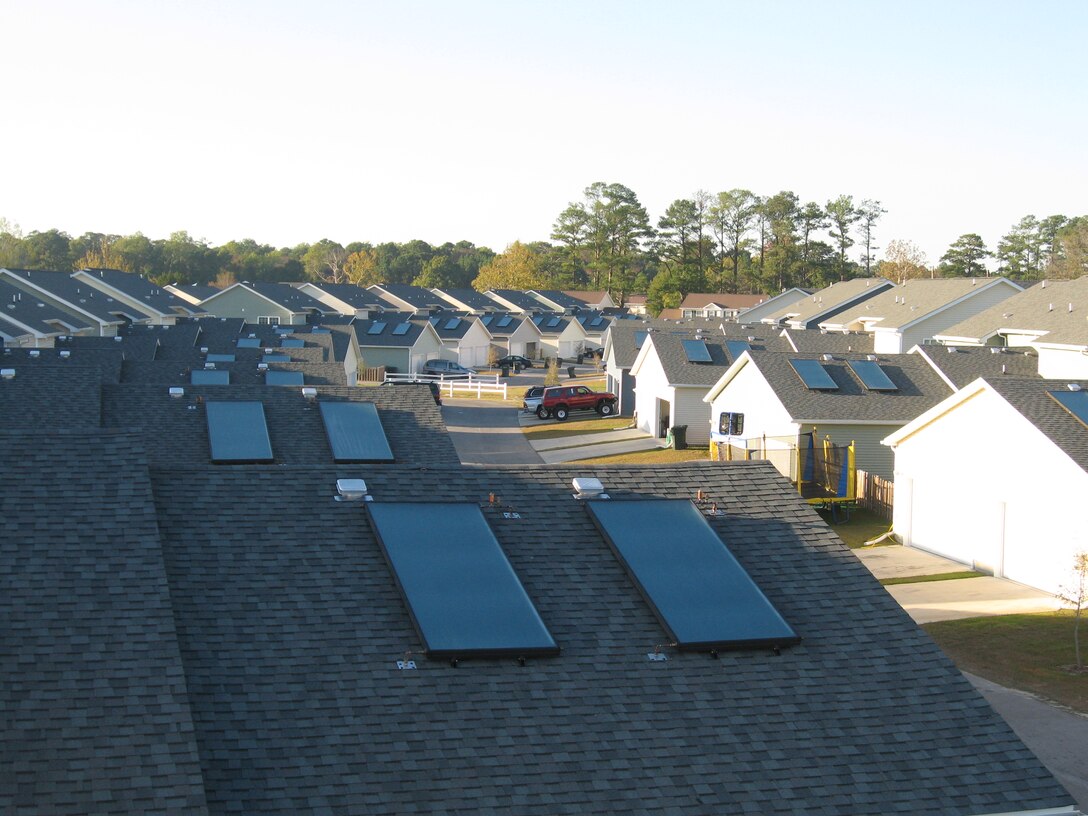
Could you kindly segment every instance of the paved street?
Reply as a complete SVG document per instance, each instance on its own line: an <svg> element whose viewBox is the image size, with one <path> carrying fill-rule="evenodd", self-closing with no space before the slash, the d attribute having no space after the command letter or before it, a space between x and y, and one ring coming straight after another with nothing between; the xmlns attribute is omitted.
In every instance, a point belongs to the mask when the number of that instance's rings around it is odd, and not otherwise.
<svg viewBox="0 0 1088 816"><path fill-rule="evenodd" d="M443 398L442 414L462 463L469 464L542 464L542 459L529 444L521 430L518 409L497 401Z"/></svg>

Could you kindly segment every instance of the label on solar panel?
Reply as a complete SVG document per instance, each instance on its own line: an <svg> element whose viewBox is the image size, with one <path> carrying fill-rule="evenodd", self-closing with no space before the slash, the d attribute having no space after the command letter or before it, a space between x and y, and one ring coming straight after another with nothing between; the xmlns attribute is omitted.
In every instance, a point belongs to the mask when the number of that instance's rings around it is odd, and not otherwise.
<svg viewBox="0 0 1088 816"><path fill-rule="evenodd" d="M807 388L814 390L837 390L838 386L821 363L816 360L790 359L790 364L801 379Z"/></svg>
<svg viewBox="0 0 1088 816"><path fill-rule="evenodd" d="M800 640L692 503L686 500L607 501L586 502L587 509L604 537L670 636L681 649L719 649L794 645Z"/></svg>
<svg viewBox="0 0 1088 816"><path fill-rule="evenodd" d="M370 402L320 402L320 409L334 461L340 463L393 462L394 458L375 405Z"/></svg>
<svg viewBox="0 0 1088 816"><path fill-rule="evenodd" d="M681 342L689 362L695 363L702 362L711 362L712 358L704 340L682 340Z"/></svg>
<svg viewBox="0 0 1088 816"><path fill-rule="evenodd" d="M221 463L269 462L273 460L270 442L262 403L254 401L222 402L210 401L205 403L212 462Z"/></svg>
<svg viewBox="0 0 1088 816"><path fill-rule="evenodd" d="M428 657L484 657L552 655L560 652L477 504L391 503L368 503L367 507L372 524L396 579Z"/></svg>
<svg viewBox="0 0 1088 816"><path fill-rule="evenodd" d="M300 371L276 371L270 370L265 373L265 384L277 386L300 386L304 385L304 374Z"/></svg>
<svg viewBox="0 0 1088 816"><path fill-rule="evenodd" d="M196 369L191 372L190 381L191 385L229 385L230 372L226 370L216 370Z"/></svg>
<svg viewBox="0 0 1088 816"><path fill-rule="evenodd" d="M1088 427L1088 391L1083 390L1077 391L1070 391L1049 391L1049 395L1070 413Z"/></svg>
<svg viewBox="0 0 1088 816"><path fill-rule="evenodd" d="M871 391L895 391L899 389L883 370L877 362L866 360L850 360L847 364L866 388Z"/></svg>

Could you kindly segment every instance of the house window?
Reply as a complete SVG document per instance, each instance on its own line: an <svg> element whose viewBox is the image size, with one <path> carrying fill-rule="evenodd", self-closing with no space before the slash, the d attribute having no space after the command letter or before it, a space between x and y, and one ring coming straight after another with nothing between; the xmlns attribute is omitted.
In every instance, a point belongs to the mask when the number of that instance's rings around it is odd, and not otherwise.
<svg viewBox="0 0 1088 816"><path fill-rule="evenodd" d="M718 432L723 435L738 436L743 435L744 421L744 414L740 413L722 412L720 415Z"/></svg>
<svg viewBox="0 0 1088 816"><path fill-rule="evenodd" d="M279 325L280 321L279 316L259 316L258 321L259 325Z"/></svg>

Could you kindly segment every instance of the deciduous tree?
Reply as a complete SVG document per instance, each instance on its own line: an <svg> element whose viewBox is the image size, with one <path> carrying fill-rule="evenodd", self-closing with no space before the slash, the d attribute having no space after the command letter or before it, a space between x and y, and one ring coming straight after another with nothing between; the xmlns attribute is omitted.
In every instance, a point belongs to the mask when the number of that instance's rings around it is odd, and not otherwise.
<svg viewBox="0 0 1088 816"><path fill-rule="evenodd" d="M926 277L932 277L932 272L927 266L927 259L925 253L915 244L908 240L892 239L887 245L884 258L879 264L877 270L878 274L899 284L911 279Z"/></svg>
<svg viewBox="0 0 1088 816"><path fill-rule="evenodd" d="M491 289L531 289L546 288L546 284L540 273L540 259L530 248L516 240L505 251L483 266L472 284L473 288L481 292Z"/></svg>

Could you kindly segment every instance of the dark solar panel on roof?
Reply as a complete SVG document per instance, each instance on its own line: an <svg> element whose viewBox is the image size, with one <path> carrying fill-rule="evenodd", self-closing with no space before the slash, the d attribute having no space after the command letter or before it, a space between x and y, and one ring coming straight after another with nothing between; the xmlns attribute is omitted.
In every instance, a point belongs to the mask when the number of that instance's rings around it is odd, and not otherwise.
<svg viewBox="0 0 1088 816"><path fill-rule="evenodd" d="M372 323L367 332L368 335L380 335L385 329L387 324L385 322L377 321Z"/></svg>
<svg viewBox="0 0 1088 816"><path fill-rule="evenodd" d="M641 346L650 332L643 330L639 330L634 332L635 348L641 348Z"/></svg>
<svg viewBox="0 0 1088 816"><path fill-rule="evenodd" d="M711 362L712 358L704 340L700 340L686 339L681 341L687 358L688 362L694 363Z"/></svg>
<svg viewBox="0 0 1088 816"><path fill-rule="evenodd" d="M411 329L411 324L407 322L402 322L395 327L392 333L396 336L402 336L406 334Z"/></svg>
<svg viewBox="0 0 1088 816"><path fill-rule="evenodd" d="M393 462L394 458L375 405L370 402L320 402L320 409L327 436L335 463Z"/></svg>
<svg viewBox="0 0 1088 816"><path fill-rule="evenodd" d="M552 328L557 327L560 323L559 318L552 318L548 320L547 327Z"/></svg>
<svg viewBox="0 0 1088 816"><path fill-rule="evenodd" d="M367 507L378 540L393 571L428 657L481 657L555 655L559 649L521 583L477 504L389 503L368 503Z"/></svg>
<svg viewBox="0 0 1088 816"><path fill-rule="evenodd" d="M452 330L457 329L460 324L461 319L455 317L448 320L445 325L445 330Z"/></svg>
<svg viewBox="0 0 1088 816"><path fill-rule="evenodd" d="M237 341L237 348L261 348L261 343L259 338L239 338Z"/></svg>
<svg viewBox="0 0 1088 816"><path fill-rule="evenodd" d="M235 362L236 356L232 354L208 353L205 358L207 362Z"/></svg>
<svg viewBox="0 0 1088 816"><path fill-rule="evenodd" d="M497 325L500 328L508 326L512 322L512 318L508 315L501 317Z"/></svg>
<svg viewBox="0 0 1088 816"><path fill-rule="evenodd" d="M494 315L485 315L480 319L485 327L489 327L494 318ZM504 325L501 321L498 326Z"/></svg>
<svg viewBox="0 0 1088 816"><path fill-rule="evenodd" d="M262 355L261 361L265 363L280 362L289 362L291 358L288 354L273 353Z"/></svg>
<svg viewBox="0 0 1088 816"><path fill-rule="evenodd" d="M305 384L304 379L304 373L300 371L290 371L270 370L265 373L265 384L276 386L302 386Z"/></svg>
<svg viewBox="0 0 1088 816"><path fill-rule="evenodd" d="M814 390L837 390L838 386L821 363L817 360L797 359L790 359L790 364L807 388Z"/></svg>
<svg viewBox="0 0 1088 816"><path fill-rule="evenodd" d="M686 500L609 501L586 502L590 515L668 633L680 648L703 650L752 647L776 647L794 644L800 640L692 503Z"/></svg>
<svg viewBox="0 0 1088 816"><path fill-rule="evenodd" d="M883 370L877 362L868 360L849 360L848 365L865 387L871 391L895 391L899 389Z"/></svg>
<svg viewBox="0 0 1088 816"><path fill-rule="evenodd" d="M189 382L193 385L228 385L230 381L230 373L226 370L195 369L191 373Z"/></svg>
<svg viewBox="0 0 1088 816"><path fill-rule="evenodd" d="M731 358L736 359L745 351L751 350L751 346L747 341L733 340L726 340L725 344Z"/></svg>
<svg viewBox="0 0 1088 816"><path fill-rule="evenodd" d="M300 338L283 338L280 343L280 347L285 348L304 348L304 341Z"/></svg>
<svg viewBox="0 0 1088 816"><path fill-rule="evenodd" d="M1083 390L1049 391L1049 395L1084 425L1088 426L1088 391Z"/></svg>
<svg viewBox="0 0 1088 816"><path fill-rule="evenodd" d="M252 463L271 462L273 458L263 406L259 401L222 402L208 401L205 406L211 452L211 462L216 463Z"/></svg>

